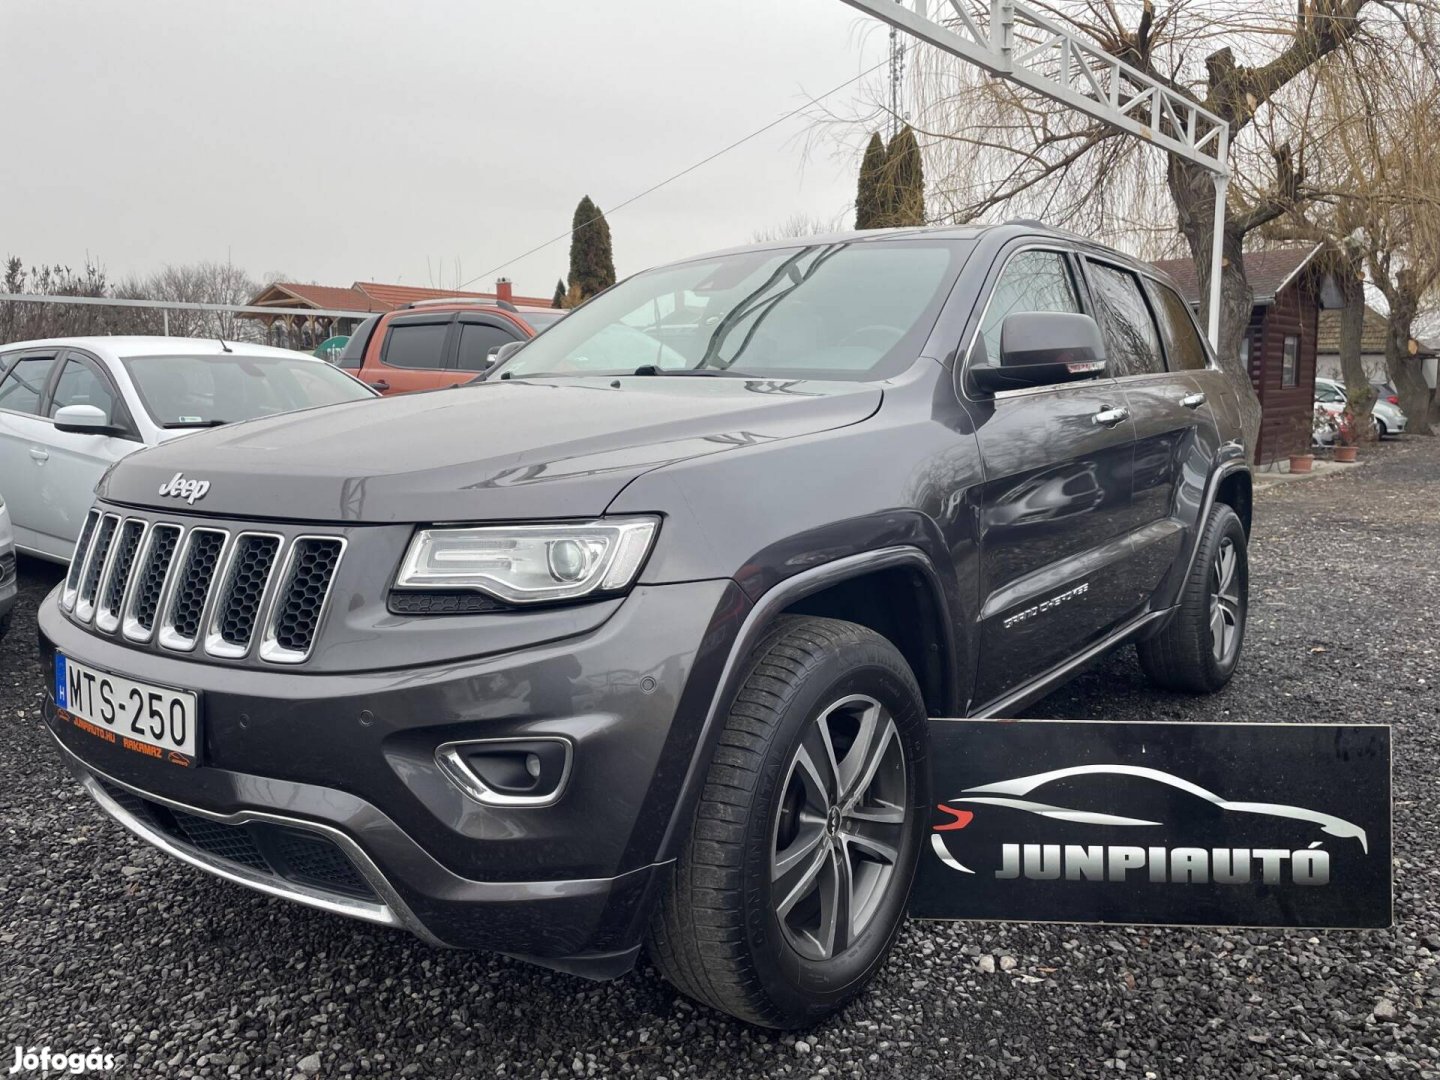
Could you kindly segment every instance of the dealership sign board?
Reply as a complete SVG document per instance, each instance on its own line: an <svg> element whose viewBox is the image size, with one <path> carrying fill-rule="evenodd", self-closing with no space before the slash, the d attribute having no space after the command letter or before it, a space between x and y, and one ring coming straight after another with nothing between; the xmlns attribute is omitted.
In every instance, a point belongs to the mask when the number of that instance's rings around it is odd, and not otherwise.
<svg viewBox="0 0 1440 1080"><path fill-rule="evenodd" d="M1387 927L1391 919L1390 729L1383 725L951 720L930 721L934 799L910 910L919 918L1189 925L1359 928Z"/></svg>

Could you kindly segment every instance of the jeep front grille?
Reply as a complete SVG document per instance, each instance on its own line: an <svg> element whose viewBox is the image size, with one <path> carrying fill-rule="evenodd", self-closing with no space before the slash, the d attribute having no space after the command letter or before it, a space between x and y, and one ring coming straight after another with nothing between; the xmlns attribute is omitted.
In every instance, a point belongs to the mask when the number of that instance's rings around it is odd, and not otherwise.
<svg viewBox="0 0 1440 1080"><path fill-rule="evenodd" d="M240 660L254 653L266 663L297 664L308 658L325 611L330 588L346 543L342 538L307 534L290 538L274 533L146 520L96 510L86 520L62 594L62 604L74 620L139 645L153 642L166 651L191 652L198 649L211 656Z"/></svg>

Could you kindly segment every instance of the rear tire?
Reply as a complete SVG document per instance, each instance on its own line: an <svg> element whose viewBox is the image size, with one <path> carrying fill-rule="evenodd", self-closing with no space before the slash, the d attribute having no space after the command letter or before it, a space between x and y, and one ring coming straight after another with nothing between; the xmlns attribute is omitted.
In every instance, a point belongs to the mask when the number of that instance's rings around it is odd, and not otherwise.
<svg viewBox="0 0 1440 1080"><path fill-rule="evenodd" d="M1233 675L1242 648L1248 605L1248 570L1246 534L1238 517L1230 506L1216 503L1208 514L1192 568L1183 589L1178 610L1159 634L1136 643L1141 667L1153 683L1167 690L1195 693L1212 693L1224 687Z"/></svg>
<svg viewBox="0 0 1440 1080"><path fill-rule="evenodd" d="M867 628L834 619L783 616L752 651L707 774L694 824L652 920L648 943L651 958L661 973L685 995L751 1023L780 1029L814 1025L860 993L883 963L904 920L929 805L926 712L916 679L892 643Z"/></svg>
<svg viewBox="0 0 1440 1080"><path fill-rule="evenodd" d="M1374 418L1375 431L1377 442L1385 439L1388 434L1388 430L1382 419Z"/></svg>

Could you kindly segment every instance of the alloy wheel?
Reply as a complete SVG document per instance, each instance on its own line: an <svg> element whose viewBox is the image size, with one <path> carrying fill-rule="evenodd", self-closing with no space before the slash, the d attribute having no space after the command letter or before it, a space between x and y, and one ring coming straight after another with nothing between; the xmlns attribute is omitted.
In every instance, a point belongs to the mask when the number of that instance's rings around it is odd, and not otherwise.
<svg viewBox="0 0 1440 1080"><path fill-rule="evenodd" d="M1224 664L1231 658L1238 646L1241 622L1243 616L1241 599L1239 593L1239 554L1232 538L1227 536L1221 540L1212 571L1212 586L1210 600L1210 627L1213 656L1218 663Z"/></svg>
<svg viewBox="0 0 1440 1080"><path fill-rule="evenodd" d="M787 942L809 960L826 960L843 953L870 924L896 878L895 871L909 816L904 751L893 716L879 701L864 695L850 695L827 706L808 725L788 769L772 837L770 876L773 909Z"/></svg>

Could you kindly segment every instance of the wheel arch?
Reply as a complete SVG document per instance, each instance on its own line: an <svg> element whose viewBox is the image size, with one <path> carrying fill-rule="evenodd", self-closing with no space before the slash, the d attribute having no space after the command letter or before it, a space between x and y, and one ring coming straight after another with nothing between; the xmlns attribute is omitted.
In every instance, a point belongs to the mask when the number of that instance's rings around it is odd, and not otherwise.
<svg viewBox="0 0 1440 1080"><path fill-rule="evenodd" d="M856 622L889 636L866 619L885 622L906 613L928 612L931 629L908 635L909 645L923 661L924 674L915 671L931 715L945 715L959 706L959 656L944 587L932 560L918 547L899 545L842 557L784 579L758 598L737 633L710 702L656 861L673 860L687 836L698 798L723 722L725 709L745 675L744 662L762 636L779 617L792 614L820 615ZM898 586L904 591L897 597L848 610L841 607L843 600L864 593ZM912 666L916 666L905 644L894 642ZM935 701L928 683L935 687Z"/></svg>
<svg viewBox="0 0 1440 1080"><path fill-rule="evenodd" d="M1219 475L1215 488L1214 502L1223 503L1231 507L1240 519L1248 539L1251 531L1253 502L1253 483L1251 474L1248 468L1241 466L1224 471Z"/></svg>

